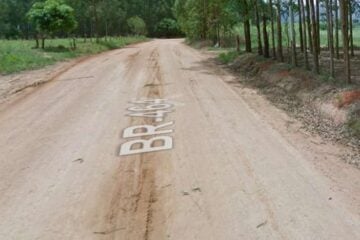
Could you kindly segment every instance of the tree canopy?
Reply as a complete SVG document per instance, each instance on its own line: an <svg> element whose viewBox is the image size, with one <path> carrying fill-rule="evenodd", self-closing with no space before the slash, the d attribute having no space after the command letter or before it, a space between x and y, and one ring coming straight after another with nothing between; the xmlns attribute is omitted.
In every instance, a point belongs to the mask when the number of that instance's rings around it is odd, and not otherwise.
<svg viewBox="0 0 360 240"><path fill-rule="evenodd" d="M320 53L325 47L329 51L330 59L329 67L331 76L334 76L334 58L340 59L340 53L342 49L345 69L346 81L351 83L350 62L350 57L355 55L354 35L353 31L355 24L359 24L360 0L175 0L174 9L179 25L188 38L195 40L212 40L215 46L226 46L228 41L234 43L236 38L238 50L240 43L244 43L246 52L254 52L254 46L258 54L268 58L272 57L282 62L286 60L293 66L298 66L299 61L298 56L303 56L304 67L316 73L320 73ZM321 44L322 39L326 39L327 45Z"/></svg>
<svg viewBox="0 0 360 240"><path fill-rule="evenodd" d="M38 2L34 4L30 10L27 15L34 24L37 31L43 34L47 34L51 35L57 32L69 32L74 29L77 25L74 15L74 10L69 6L58 0L48 0L44 2Z"/></svg>
<svg viewBox="0 0 360 240"><path fill-rule="evenodd" d="M143 20L146 26L146 33L150 36L159 36L158 25L164 19L171 19L176 22L173 12L174 0L61 0L63 1L53 0L52 5L58 3L64 6L65 4L73 9L77 27L73 32L77 36L97 37L109 35L124 35L131 34L133 30L128 24L128 20L136 16ZM0 38L16 39L19 38L32 38L38 29L39 31L39 25L33 21L30 22L26 15L35 3L37 9L49 1L43 0L0 0ZM35 11L28 15L41 14ZM58 32L57 35L60 36L64 33ZM161 33L165 35L169 33Z"/></svg>
<svg viewBox="0 0 360 240"><path fill-rule="evenodd" d="M127 21L128 26L131 33L138 35L146 35L147 31L146 29L146 25L144 21L144 20L137 16L136 16L129 18Z"/></svg>

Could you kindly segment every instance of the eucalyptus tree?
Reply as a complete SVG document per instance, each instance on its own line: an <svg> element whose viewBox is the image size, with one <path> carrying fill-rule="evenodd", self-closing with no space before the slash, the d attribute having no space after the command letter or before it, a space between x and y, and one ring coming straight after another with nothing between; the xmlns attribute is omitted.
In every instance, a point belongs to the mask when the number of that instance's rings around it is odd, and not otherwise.
<svg viewBox="0 0 360 240"><path fill-rule="evenodd" d="M264 49L263 54L265 58L269 58L270 56L270 55L269 48L270 50L269 42L269 38L267 30L268 10L267 12L268 9L264 2L261 2L262 17L263 29L263 35Z"/></svg>
<svg viewBox="0 0 360 240"><path fill-rule="evenodd" d="M281 5L281 0L277 0L277 5L276 3L277 11L277 42L278 40L277 47L277 54L279 61L283 62L284 60L283 52L282 41L282 23L281 18L282 14Z"/></svg>
<svg viewBox="0 0 360 240"><path fill-rule="evenodd" d="M298 24L299 28L300 44L301 52L304 52L304 47L303 30L303 26L302 22L303 24L302 18L303 18L301 10L301 1L303 0L298 0L297 5L298 3L297 7L298 13Z"/></svg>
<svg viewBox="0 0 360 240"><path fill-rule="evenodd" d="M299 14L301 14L302 23L301 21L299 24L302 25L302 31L303 39L302 37L304 52L304 59L305 69L309 69L308 53L307 48L307 33L306 26L305 11L304 0L299 0L300 8Z"/></svg>
<svg viewBox="0 0 360 240"><path fill-rule="evenodd" d="M252 4L254 5L255 17L256 27L257 31L257 35L258 53L259 55L263 55L263 50L261 37L260 22L259 13L258 0L251 0L253 1Z"/></svg>
<svg viewBox="0 0 360 240"><path fill-rule="evenodd" d="M245 40L245 46L246 52L251 52L252 50L251 31L250 19L251 17L250 13L249 0L241 0L241 8L239 8L243 15L244 34Z"/></svg>
<svg viewBox="0 0 360 240"><path fill-rule="evenodd" d="M340 0L340 14L341 22L342 28L341 26L342 31L343 49L344 59L345 71L346 81L347 83L351 83L351 74L350 65L349 46L348 26L349 17L348 19L349 5L349 0Z"/></svg>
<svg viewBox="0 0 360 240"><path fill-rule="evenodd" d="M271 26L271 33L272 49L272 55L275 60L276 58L276 47L275 38L274 21L274 8L273 1L271 0L269 0L269 10Z"/></svg>
<svg viewBox="0 0 360 240"><path fill-rule="evenodd" d="M293 0L290 0L289 3L290 20L291 24L290 23L291 29L291 62L293 66L295 66L297 65L296 52L296 35L295 26L294 9L294 4Z"/></svg>
<svg viewBox="0 0 360 240"><path fill-rule="evenodd" d="M306 16L307 28L308 34L309 48L311 53L313 53L313 37L312 28L311 19L310 2L312 0L305 0L306 2Z"/></svg>
<svg viewBox="0 0 360 240"><path fill-rule="evenodd" d="M335 18L335 44L336 58L339 59L339 19L338 12L339 14L338 0L334 0L334 4Z"/></svg>
<svg viewBox="0 0 360 240"><path fill-rule="evenodd" d="M313 63L314 65L313 70L315 73L319 73L320 72L319 63L319 50L318 39L319 33L318 35L318 30L317 26L318 26L317 22L315 5L314 1L318 1L316 0L309 0L310 4L311 17L312 35L312 45L313 53L312 51L313 59Z"/></svg>
<svg viewBox="0 0 360 240"><path fill-rule="evenodd" d="M334 71L334 50L333 31L333 27L332 0L325 0L326 6L327 25L328 35L329 44L330 58L330 74L333 78L335 74Z"/></svg>

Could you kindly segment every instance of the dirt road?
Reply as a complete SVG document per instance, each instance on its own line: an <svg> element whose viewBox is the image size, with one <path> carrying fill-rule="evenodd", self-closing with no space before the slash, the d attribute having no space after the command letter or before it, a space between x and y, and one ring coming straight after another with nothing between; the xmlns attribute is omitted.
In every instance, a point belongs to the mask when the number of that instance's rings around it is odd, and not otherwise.
<svg viewBox="0 0 360 240"><path fill-rule="evenodd" d="M0 114L0 240L66 240L70 239L89 240L95 239L148 240L174 239L178 240L301 239L351 240L360 239L360 172L339 160L337 155L328 152L326 143L312 143L296 131L291 134L276 127L282 120L274 120L280 114L266 115L265 100L256 106L230 84L232 77L206 62L207 56L182 44L180 40L157 40L102 54L81 63L60 76L7 106ZM313 145L325 144L317 152L312 151ZM161 99L152 101L143 99Z"/></svg>

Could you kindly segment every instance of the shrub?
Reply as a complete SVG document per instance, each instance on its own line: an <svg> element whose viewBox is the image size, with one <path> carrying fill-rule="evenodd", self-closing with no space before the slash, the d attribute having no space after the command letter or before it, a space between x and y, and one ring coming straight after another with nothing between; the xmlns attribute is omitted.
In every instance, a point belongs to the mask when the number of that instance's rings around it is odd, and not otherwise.
<svg viewBox="0 0 360 240"><path fill-rule="evenodd" d="M218 58L223 64L227 64L233 62L239 54L237 51L229 51L231 52L221 53Z"/></svg>
<svg viewBox="0 0 360 240"><path fill-rule="evenodd" d="M128 26L131 33L137 35L146 35L147 33L146 25L143 19L137 16L136 16L129 18L127 21Z"/></svg>
<svg viewBox="0 0 360 240"><path fill-rule="evenodd" d="M176 20L169 18L164 18L157 24L155 28L155 32L156 36L161 37L167 37L167 38L171 37L175 37L182 36L183 35L180 30L180 29Z"/></svg>

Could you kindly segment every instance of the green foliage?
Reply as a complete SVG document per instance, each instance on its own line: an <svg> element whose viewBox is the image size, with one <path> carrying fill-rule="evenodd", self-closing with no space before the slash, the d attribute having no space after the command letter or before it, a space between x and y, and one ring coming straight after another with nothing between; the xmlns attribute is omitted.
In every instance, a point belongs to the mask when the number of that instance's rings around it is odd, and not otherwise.
<svg viewBox="0 0 360 240"><path fill-rule="evenodd" d="M181 29L186 35L189 39L193 40L194 39L200 39L200 31L203 27L202 25L202 21L200 11L200 4L197 3L200 1L192 0L176 0L174 8L177 19L178 19L179 25Z"/></svg>
<svg viewBox="0 0 360 240"><path fill-rule="evenodd" d="M30 20L34 23L38 32L44 35L51 35L58 32L69 32L73 30L77 25L74 15L74 10L69 6L65 4L60 0L47 0L44 2L36 2L29 11L27 15Z"/></svg>
<svg viewBox="0 0 360 240"><path fill-rule="evenodd" d="M75 19L78 23L76 28L70 31L74 35L81 36L94 37L126 35L132 33L128 27L127 20L134 16L140 17L146 24L146 32L151 36L155 36L159 23L164 19L176 19L173 12L174 0L60 0L58 1L54 0L51 2L58 2L61 6L68 5L73 9L73 14ZM20 38L25 39L31 38L40 32L36 30L44 30L39 33L60 37L65 37L67 33L66 28L59 31L53 31L59 26L51 26L41 27L47 23L43 23L40 25L45 13L39 10L49 1L43 0L0 0L0 38L16 39ZM31 15L40 24L33 21L29 21L30 16L27 14L35 3L36 4Z"/></svg>
<svg viewBox="0 0 360 240"><path fill-rule="evenodd" d="M327 24L324 22L322 22L318 25L320 26L320 30L322 31L326 31L327 29Z"/></svg>
<svg viewBox="0 0 360 240"><path fill-rule="evenodd" d="M360 122L359 118L360 116L355 117L357 118L353 117L354 118L350 119L347 125L352 134L353 134L358 137L360 137Z"/></svg>
<svg viewBox="0 0 360 240"><path fill-rule="evenodd" d="M131 33L137 35L146 35L147 33L146 25L143 19L137 16L136 16L129 18L127 21L127 23Z"/></svg>
<svg viewBox="0 0 360 240"><path fill-rule="evenodd" d="M4 37L5 36L5 32L7 32L8 26L5 21L7 20L8 11L8 7L5 3L5 2L0 1L0 37Z"/></svg>
<svg viewBox="0 0 360 240"><path fill-rule="evenodd" d="M233 62L239 55L240 54L236 51L228 51L230 52L221 53L218 57L219 61L224 64L227 64Z"/></svg>
<svg viewBox="0 0 360 240"><path fill-rule="evenodd" d="M181 29L190 40L203 39L211 39L220 38L219 33L226 34L230 33L232 27L238 20L237 8L236 10L232 1L228 0L210 0L206 1L190 0L175 0L174 11Z"/></svg>
<svg viewBox="0 0 360 240"><path fill-rule="evenodd" d="M155 32L156 36L161 37L168 37L166 38L173 37L177 37L182 36L182 34L176 20L168 18L164 18L157 24L155 28Z"/></svg>
<svg viewBox="0 0 360 240"><path fill-rule="evenodd" d="M58 39L48 40L49 44L44 50L32 48L33 44L33 41L27 40L28 41L20 40L0 40L0 74L7 74L25 70L41 68L41 67L71 58L97 53L108 50L123 47L129 44L145 41L146 37L116 37L106 40L102 39L97 43L94 41L90 42L90 41L85 42L81 40L77 42L77 48L74 50L70 49L68 39Z"/></svg>
<svg viewBox="0 0 360 240"><path fill-rule="evenodd" d="M0 0L0 38L4 38L4 37L8 39L13 38L25 38L29 36L32 27L27 24L26 13L30 8L34 1L35 0Z"/></svg>

